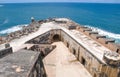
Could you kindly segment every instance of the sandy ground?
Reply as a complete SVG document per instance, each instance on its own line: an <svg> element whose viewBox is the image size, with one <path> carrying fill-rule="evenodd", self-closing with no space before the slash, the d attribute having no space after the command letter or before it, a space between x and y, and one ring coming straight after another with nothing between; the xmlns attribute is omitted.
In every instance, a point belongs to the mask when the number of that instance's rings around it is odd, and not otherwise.
<svg viewBox="0 0 120 77"><path fill-rule="evenodd" d="M49 54L43 59L44 64L46 71L48 77L92 77L89 73L80 62L78 62L73 54L69 52L68 48L61 42L56 42L52 44L58 46Z"/></svg>

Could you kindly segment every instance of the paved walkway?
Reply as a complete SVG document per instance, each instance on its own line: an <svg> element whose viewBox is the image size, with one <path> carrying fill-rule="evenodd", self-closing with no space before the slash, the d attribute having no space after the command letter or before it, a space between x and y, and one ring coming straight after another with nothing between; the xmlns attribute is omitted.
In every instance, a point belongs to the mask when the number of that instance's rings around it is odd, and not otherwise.
<svg viewBox="0 0 120 77"><path fill-rule="evenodd" d="M58 46L49 54L43 59L44 64L46 71L48 77L92 77L89 73L80 62L78 62L73 54L69 52L68 48L61 42L56 42L52 44Z"/></svg>

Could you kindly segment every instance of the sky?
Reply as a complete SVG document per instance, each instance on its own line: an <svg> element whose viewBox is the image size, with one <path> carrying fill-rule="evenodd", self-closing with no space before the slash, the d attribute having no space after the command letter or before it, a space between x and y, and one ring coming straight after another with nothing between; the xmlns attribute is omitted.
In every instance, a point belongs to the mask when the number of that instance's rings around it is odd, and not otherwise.
<svg viewBox="0 0 120 77"><path fill-rule="evenodd" d="M120 3L120 0L0 0L0 3L18 3L31 2L82 2L95 3Z"/></svg>

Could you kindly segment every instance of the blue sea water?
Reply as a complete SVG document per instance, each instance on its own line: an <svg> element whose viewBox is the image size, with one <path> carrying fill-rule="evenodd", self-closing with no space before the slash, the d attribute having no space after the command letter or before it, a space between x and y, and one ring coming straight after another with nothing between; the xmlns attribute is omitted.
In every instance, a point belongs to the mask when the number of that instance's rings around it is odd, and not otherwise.
<svg viewBox="0 0 120 77"><path fill-rule="evenodd" d="M9 4L0 4L0 35L1 35L14 31L21 29L21 27L23 24L27 24L30 23L30 18L33 17L37 20L41 19L45 19L51 17L65 17L69 18L82 25L84 25L93 28L93 29L98 31L102 34L104 34L108 36L109 37L115 38L117 42L120 42L120 4L111 4L93 3L11 3Z"/></svg>

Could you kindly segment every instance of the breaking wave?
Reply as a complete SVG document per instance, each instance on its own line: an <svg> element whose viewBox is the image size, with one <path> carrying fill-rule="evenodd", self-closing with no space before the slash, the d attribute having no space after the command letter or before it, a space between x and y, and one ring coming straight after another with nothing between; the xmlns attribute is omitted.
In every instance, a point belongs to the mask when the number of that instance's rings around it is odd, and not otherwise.
<svg viewBox="0 0 120 77"><path fill-rule="evenodd" d="M120 42L120 34L117 34L113 33L100 29L96 27L88 26L90 25L85 25L85 26L90 28L94 31L96 31L100 34L107 36L108 38L112 38L116 40L116 42Z"/></svg>
<svg viewBox="0 0 120 77"><path fill-rule="evenodd" d="M22 24L24 25L20 25L14 26L10 28L0 31L0 35L6 34L17 31L22 29L23 26L28 26L28 24Z"/></svg>

